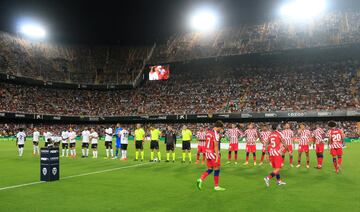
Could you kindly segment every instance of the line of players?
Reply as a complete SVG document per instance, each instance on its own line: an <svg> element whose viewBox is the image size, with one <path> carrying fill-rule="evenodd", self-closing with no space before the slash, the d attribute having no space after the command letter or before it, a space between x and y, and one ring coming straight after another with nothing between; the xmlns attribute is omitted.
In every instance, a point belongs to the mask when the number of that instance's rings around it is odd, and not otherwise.
<svg viewBox="0 0 360 212"><path fill-rule="evenodd" d="M311 132L304 123L300 123L299 128L295 131L291 130L291 125L287 123L283 125L281 132L282 138L287 145L287 149L284 148L282 154L282 167L284 164L285 154L289 155L290 166L293 167L294 140L298 140L298 159L297 167L301 167L301 157L304 152L306 156L306 167L309 168L310 161L309 152L309 145L312 140L315 142L317 159L317 168L321 170L323 161L326 134L324 130L318 125L315 130ZM221 136L229 138L228 163L231 163L233 152L236 165L238 158L239 139L244 137L246 141L246 160L244 165L248 165L250 154L252 154L255 166L257 164L256 159L256 141L259 140L263 145L261 157L259 166L263 163L266 156L268 161L268 152L265 147L266 142L271 132L268 125L263 125L260 131L256 129L254 124L250 123L245 131L240 130L236 124L231 124L230 128L222 132ZM161 136L165 136L166 150L166 162L170 162L170 155L172 155L172 161L175 161L175 151L177 133L169 125L164 133L154 127L150 127L149 133L150 137L146 139L146 133L139 123L137 124L134 134L136 152L135 155L135 160L144 160L144 146L145 140L150 140L150 161L161 161L161 154L159 150L159 141ZM119 150L121 150L120 158L127 161L127 152L129 131L117 124L115 131L110 127L105 130L105 137L106 159L111 158L115 159L119 157ZM62 150L62 157L68 157L75 158L77 154L76 151L76 140L77 134L71 127L69 130L65 130L61 133L61 137L54 136L49 132L44 132L45 141L45 146L53 142L56 146L61 144ZM99 135L93 128L89 131L86 127L81 133L82 141L82 157L88 157L89 153L89 147L91 147L93 159L98 157L98 145ZM191 164L192 160L191 149L192 132L184 125L181 132L182 142L182 162L184 163L187 155ZM202 126L195 135L198 141L198 148L196 156L196 164L200 162L200 157L202 153L202 164L205 160L205 155L206 131ZM33 135L33 154L39 154L39 142L40 134L35 127ZM19 155L23 155L23 141L26 136L23 131L18 133ZM114 134L116 138L115 155L114 154L112 141ZM341 156L338 161L341 165Z"/></svg>

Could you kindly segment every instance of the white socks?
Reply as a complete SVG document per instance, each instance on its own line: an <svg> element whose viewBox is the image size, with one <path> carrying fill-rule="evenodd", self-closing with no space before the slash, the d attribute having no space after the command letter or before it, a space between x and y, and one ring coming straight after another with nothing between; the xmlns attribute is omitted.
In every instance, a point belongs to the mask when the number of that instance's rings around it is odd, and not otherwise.
<svg viewBox="0 0 360 212"><path fill-rule="evenodd" d="M89 153L89 149L86 149L85 154L87 157Z"/></svg>
<svg viewBox="0 0 360 212"><path fill-rule="evenodd" d="M106 157L109 157L109 149L106 149Z"/></svg>
<svg viewBox="0 0 360 212"><path fill-rule="evenodd" d="M112 158L114 156L114 152L113 149L110 149L111 155Z"/></svg>
<svg viewBox="0 0 360 212"><path fill-rule="evenodd" d="M66 149L66 157L68 157L69 153L69 149Z"/></svg>
<svg viewBox="0 0 360 212"><path fill-rule="evenodd" d="M62 149L62 155L64 158L65 153L65 149Z"/></svg>
<svg viewBox="0 0 360 212"><path fill-rule="evenodd" d="M96 158L97 158L97 150L93 150L93 157Z"/></svg>
<svg viewBox="0 0 360 212"><path fill-rule="evenodd" d="M86 156L85 153L85 149L82 149L82 156Z"/></svg>
<svg viewBox="0 0 360 212"><path fill-rule="evenodd" d="M121 153L121 158L123 159L127 158L126 153L127 155L127 151L126 150L122 150Z"/></svg>
<svg viewBox="0 0 360 212"><path fill-rule="evenodd" d="M23 148L19 148L18 150L19 152L19 156L22 156L23 154Z"/></svg>

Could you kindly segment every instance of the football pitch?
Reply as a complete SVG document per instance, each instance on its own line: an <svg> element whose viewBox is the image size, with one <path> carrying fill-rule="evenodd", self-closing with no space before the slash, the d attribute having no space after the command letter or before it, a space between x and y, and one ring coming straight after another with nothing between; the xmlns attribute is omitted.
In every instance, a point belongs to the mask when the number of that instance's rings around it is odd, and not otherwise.
<svg viewBox="0 0 360 212"><path fill-rule="evenodd" d="M180 163L181 151L177 148L177 161L173 163L149 163L149 144L145 143L145 162L134 162L134 145L130 142L128 153L129 161L111 160L104 160L105 151L101 140L99 146L99 159L78 157L82 154L78 143L77 159L61 158L60 164L61 177L60 181L39 183L40 168L39 157L32 157L32 141L26 141L24 156L20 159L17 155L17 149L14 141L0 141L0 211L170 211L338 211L360 211L360 143L349 143L344 151L343 170L340 174L335 174L330 156L326 149L323 171L312 168L316 165L315 153L311 151L311 169L305 169L305 158L303 158L303 166L299 169L290 167L287 162L281 172L282 178L288 184L280 188L273 179L269 188L265 186L263 179L271 170L269 164L253 167L251 157L249 166L242 165L245 158L244 150L240 150L239 165L232 164L225 165L227 152L222 150L223 156L220 177L220 185L228 190L222 192L214 192L213 187L213 179L212 174L207 178L201 191L196 189L196 180L206 169L205 165L199 164ZM162 159L166 158L165 146L161 144ZM193 150L193 163L195 160L195 150ZM258 151L258 161L260 155Z"/></svg>

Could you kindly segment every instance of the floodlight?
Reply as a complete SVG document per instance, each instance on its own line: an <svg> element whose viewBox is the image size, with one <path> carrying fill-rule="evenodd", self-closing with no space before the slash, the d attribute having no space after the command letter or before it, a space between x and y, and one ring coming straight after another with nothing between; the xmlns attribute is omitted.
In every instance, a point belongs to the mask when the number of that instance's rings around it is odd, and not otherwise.
<svg viewBox="0 0 360 212"><path fill-rule="evenodd" d="M209 31L214 30L218 23L218 15L213 11L209 9L205 9L195 12L194 14L191 18L190 23L192 28L197 31Z"/></svg>
<svg viewBox="0 0 360 212"><path fill-rule="evenodd" d="M326 4L325 0L294 0L294 1L283 5L280 9L280 14L286 18L288 18L298 20L305 20L313 18L317 16L322 13L325 9L326 8Z"/></svg>

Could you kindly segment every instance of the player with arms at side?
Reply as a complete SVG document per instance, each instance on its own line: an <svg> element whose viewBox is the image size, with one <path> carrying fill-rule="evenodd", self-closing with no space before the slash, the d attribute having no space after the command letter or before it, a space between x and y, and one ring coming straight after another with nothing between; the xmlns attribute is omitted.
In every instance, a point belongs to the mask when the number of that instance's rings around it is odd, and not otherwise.
<svg viewBox="0 0 360 212"><path fill-rule="evenodd" d="M202 154L202 164L204 164L205 158L205 152L206 134L206 129L205 131L204 127L200 127L199 131L196 134L196 138L198 141L198 146L197 153L196 157L197 157L195 164L198 164L200 160L200 154Z"/></svg>
<svg viewBox="0 0 360 212"><path fill-rule="evenodd" d="M129 131L124 127L122 128L121 129L121 130L119 134L120 134L121 150L121 160L127 160L127 153L128 141Z"/></svg>
<svg viewBox="0 0 360 212"><path fill-rule="evenodd" d="M298 130L298 134L300 138L299 142L298 151L298 165L295 167L299 168L301 165L301 156L304 151L306 155L306 166L307 168L311 167L309 165L310 156L309 158L309 142L311 135L311 134L310 130L306 129L306 127L304 123L300 123L300 129Z"/></svg>
<svg viewBox="0 0 360 212"><path fill-rule="evenodd" d="M238 156L238 149L239 137L243 137L244 135L244 133L240 131L236 125L235 123L231 124L231 129L229 129L226 133L226 135L229 139L229 147L228 156L228 160L227 164L230 164L231 162L232 152L234 152L234 156L235 164L237 164Z"/></svg>
<svg viewBox="0 0 360 212"><path fill-rule="evenodd" d="M113 130L110 126L106 129L105 130L105 143L106 153L106 157L103 159L109 159L110 157L110 153L111 155L111 159L113 156L113 151L112 142Z"/></svg>
<svg viewBox="0 0 360 212"><path fill-rule="evenodd" d="M266 150L269 146L269 155L271 163L273 170L268 176L264 178L265 183L268 188L270 184L270 179L271 179L276 176L277 181L277 185L282 186L280 185L285 185L286 183L282 181L280 175L280 171L283 159L282 158L282 148L287 148L287 145L283 138L281 133L277 129L278 124L273 124L271 128L272 128L272 131L268 138L268 142L266 144Z"/></svg>
<svg viewBox="0 0 360 212"><path fill-rule="evenodd" d="M318 169L322 169L323 158L324 146L324 142L325 134L324 130L320 127L320 124L316 124L316 128L313 132L313 136L315 140L316 146L317 163L317 167L314 167Z"/></svg>
<svg viewBox="0 0 360 212"><path fill-rule="evenodd" d="M181 133L182 135L182 152L183 150L182 157L182 163L185 163L186 155L187 153L189 158L189 163L193 162L192 161L191 149L192 131L189 129L188 129L186 125L184 125Z"/></svg>
<svg viewBox="0 0 360 212"><path fill-rule="evenodd" d="M333 159L333 163L336 173L339 173L342 162L342 160L343 150L342 150L344 138L345 137L343 131L337 128L337 124L334 122L332 121L328 123L328 125L330 128L327 134L329 139L330 154L332 155Z"/></svg>
<svg viewBox="0 0 360 212"><path fill-rule="evenodd" d="M69 140L70 146L69 144L70 148L70 157L72 158L76 158L76 135L77 137L75 130L74 132L72 128L70 128L69 131Z"/></svg>
<svg viewBox="0 0 360 212"><path fill-rule="evenodd" d="M119 151L121 148L121 136L120 132L122 131L121 125L119 123L116 125L115 134L116 139L116 143L115 147L116 147L115 153L115 157L112 159L117 159L119 155Z"/></svg>
<svg viewBox="0 0 360 212"><path fill-rule="evenodd" d="M282 153L283 163L282 161L282 166L284 165L285 155L287 151L289 155L289 158L290 166L293 167L293 141L294 133L291 129L291 125L288 123L287 122L284 126L284 130L282 130L283 139L284 139L286 144L288 148L284 148Z"/></svg>
<svg viewBox="0 0 360 212"><path fill-rule="evenodd" d="M201 176L197 181L197 187L200 191L201 190L203 181L207 178L206 177L214 171L214 180L215 188L214 186L215 191L222 191L226 190L226 189L219 186L219 182L220 166L221 165L220 160L220 137L219 133L223 130L223 122L219 121L216 121L213 129L211 130L207 130L206 137L206 157L208 170L204 172Z"/></svg>
<svg viewBox="0 0 360 212"><path fill-rule="evenodd" d="M69 132L67 130L63 130L65 131L62 131L61 135L62 139L62 156L60 157L64 157L65 155L65 149L66 151L66 157L68 157L69 151L69 146L68 142L69 136Z"/></svg>
<svg viewBox="0 0 360 212"><path fill-rule="evenodd" d="M152 126L150 128L151 143L150 144L150 162L154 162L154 158L155 152L157 152L158 160L159 163L161 160L161 153L159 149L159 142L161 135L162 134L160 130Z"/></svg>
<svg viewBox="0 0 360 212"><path fill-rule="evenodd" d="M244 164L244 165L248 165L249 158L249 154L252 153L253 155L254 162L254 166L256 166L256 140L259 138L257 130L255 129L255 125L252 123L251 122L248 126L248 128L245 132L246 140L246 161Z"/></svg>
<svg viewBox="0 0 360 212"><path fill-rule="evenodd" d="M263 165L264 158L267 152L266 145L267 147L268 138L271 133L271 130L270 132L267 125L263 125L262 127L262 131L260 133L260 141L262 144L263 145L261 158L259 166Z"/></svg>
<svg viewBox="0 0 360 212"><path fill-rule="evenodd" d="M24 148L26 137L26 135L23 128L20 128L18 133L16 135L16 144L18 148L18 152L20 158L21 157L23 156Z"/></svg>
<svg viewBox="0 0 360 212"><path fill-rule="evenodd" d="M135 135L135 147L136 151L135 156L135 161L138 161L139 157L139 152L141 155L141 161L145 160L144 159L144 152L143 147L145 139L145 132L143 128L142 129L141 124L137 124L136 127L136 129L134 133Z"/></svg>
<svg viewBox="0 0 360 212"><path fill-rule="evenodd" d="M92 152L93 157L95 160L98 156L98 150L97 152L98 144L98 137L99 139L98 133L93 129L95 128L91 128L91 129L90 133L89 138L91 141L91 147L93 151Z"/></svg>
<svg viewBox="0 0 360 212"><path fill-rule="evenodd" d="M169 162L170 160L170 151L172 154L172 162L175 162L175 152L176 138L176 134L174 130L173 130L171 126L167 126L167 130L165 134L166 153L166 162Z"/></svg>
<svg viewBox="0 0 360 212"><path fill-rule="evenodd" d="M82 132L82 158L88 157L89 149L89 141L90 143L89 135L90 137L90 132L86 126L85 128Z"/></svg>
<svg viewBox="0 0 360 212"><path fill-rule="evenodd" d="M38 128L34 128L33 137L33 156L37 155L35 154L39 155L39 144L40 132L36 129Z"/></svg>

